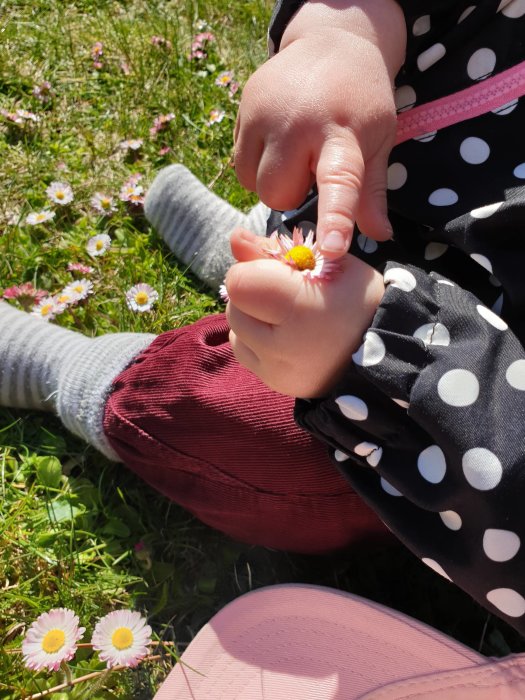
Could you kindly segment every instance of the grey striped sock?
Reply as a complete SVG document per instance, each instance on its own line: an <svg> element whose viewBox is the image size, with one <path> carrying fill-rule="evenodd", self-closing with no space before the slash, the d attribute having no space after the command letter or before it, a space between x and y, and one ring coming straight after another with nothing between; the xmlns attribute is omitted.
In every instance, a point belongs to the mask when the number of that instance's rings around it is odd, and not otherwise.
<svg viewBox="0 0 525 700"><path fill-rule="evenodd" d="M155 339L155 335L134 333L117 333L95 338L88 338L75 331L67 330L18 310L4 302L0 302L0 405L19 408L31 408L51 411L57 414L67 428L84 439L108 457L118 462L118 458L103 433L104 408L114 379L144 349Z"/></svg>
<svg viewBox="0 0 525 700"><path fill-rule="evenodd" d="M203 184L185 167L179 164L175 164L160 171L147 193L144 207L147 218L179 260L190 267L193 273L212 288L217 289L223 281L226 271L234 261L230 252L229 236L233 228L241 225L259 235L266 234L266 221L271 210L260 202L248 214L244 214L213 193Z"/></svg>

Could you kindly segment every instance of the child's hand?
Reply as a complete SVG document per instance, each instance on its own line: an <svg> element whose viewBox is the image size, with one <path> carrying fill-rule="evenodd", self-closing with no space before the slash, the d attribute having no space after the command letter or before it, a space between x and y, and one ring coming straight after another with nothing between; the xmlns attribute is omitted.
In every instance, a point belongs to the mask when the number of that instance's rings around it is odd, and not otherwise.
<svg viewBox="0 0 525 700"><path fill-rule="evenodd" d="M353 354L361 344L364 333L369 326L384 291L382 276L372 268L353 256L347 255L340 259L341 269L331 280L309 281L298 271L276 260L260 259L260 239L244 231L238 230L232 235L232 250L236 258L244 261L233 266L227 274L226 284L230 300L226 311L231 328L230 341L237 359L271 388L281 393L296 397L309 398L325 394L339 378Z"/></svg>
<svg viewBox="0 0 525 700"><path fill-rule="evenodd" d="M280 52L259 68L244 88L236 130L235 167L241 184L257 193L263 202L275 209L288 210L299 206L316 180L319 192L319 208L317 238L326 257L338 257L348 250L355 220L364 233L379 240L389 238L392 232L387 218L386 195L387 159L395 138L396 122L392 82L403 60L405 40L405 23L401 11L394 0L363 0L351 3L340 0L304 4L285 30Z"/></svg>

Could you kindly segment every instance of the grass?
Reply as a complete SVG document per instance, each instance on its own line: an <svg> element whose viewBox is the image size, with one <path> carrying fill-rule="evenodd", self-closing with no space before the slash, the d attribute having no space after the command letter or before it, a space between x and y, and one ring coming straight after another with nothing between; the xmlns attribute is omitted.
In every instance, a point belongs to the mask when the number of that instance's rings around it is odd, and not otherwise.
<svg viewBox="0 0 525 700"><path fill-rule="evenodd" d="M141 173L145 188L163 165L181 161L236 206L246 208L255 200L240 188L229 165L238 97L214 83L221 70L231 70L241 85L264 58L270 3L260 0L239 3L138 0L75 0L11 0L0 4L2 42L0 46L0 109L34 111L41 120L17 125L7 117L0 124L0 291L25 281L54 294L73 279L66 266L75 261L93 266L94 293L87 302L59 315L55 323L92 335L121 330L160 333L221 309L219 302L181 267L144 220L140 209L121 202L112 218L96 215L89 203L97 190L117 198L121 186L133 173ZM210 530L146 487L120 465L112 464L70 434L50 415L0 408L0 699L11 700L30 696L60 683L62 675L26 671L17 652L25 629L42 612L61 605L75 610L90 633L98 616L118 607L133 607L145 612L157 638L174 644L159 659L111 676L103 686L90 693L92 698L151 698L173 661L206 620L230 599L252 588L278 582L303 581L334 586L364 595L414 615L487 654L499 655L524 649L516 634L478 608L469 598L434 575L399 546L367 546L332 557L301 557L240 545ZM68 207L53 206L57 216L46 225L27 226L26 214L51 206L44 190L54 180L69 182L76 198ZM151 313L135 314L125 304L125 291L138 282L149 282L160 294ZM207 45L206 59L188 61L193 36L199 32L199 20L204 20L217 39ZM90 236L107 233L113 242L106 255L91 259L85 248ZM74 676L100 668L100 663L83 649L73 663ZM33 87L49 80L54 92L51 100L43 104L33 94ZM149 133L156 116L174 113L168 127L154 136ZM118 145L125 139L144 139L139 152L126 152ZM77 686L68 693L52 693L53 699L85 697L86 687ZM96 41L103 44L102 66L95 68L91 50ZM225 110L222 122L207 124L211 109ZM151 44L151 36L164 37L172 47Z"/></svg>

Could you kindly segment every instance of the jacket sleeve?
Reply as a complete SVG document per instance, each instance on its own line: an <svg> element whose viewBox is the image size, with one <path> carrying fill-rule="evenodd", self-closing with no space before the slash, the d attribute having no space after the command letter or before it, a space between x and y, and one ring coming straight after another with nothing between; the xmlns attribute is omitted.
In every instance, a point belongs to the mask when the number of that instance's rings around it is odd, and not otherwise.
<svg viewBox="0 0 525 700"><path fill-rule="evenodd" d="M296 422L328 444L335 462L354 487L401 540L430 567L468 592L480 603L525 634L525 520L522 513L525 494L525 350L506 323L470 293L437 274L389 262L385 272L386 291L372 325L345 376L328 398L296 402Z"/></svg>

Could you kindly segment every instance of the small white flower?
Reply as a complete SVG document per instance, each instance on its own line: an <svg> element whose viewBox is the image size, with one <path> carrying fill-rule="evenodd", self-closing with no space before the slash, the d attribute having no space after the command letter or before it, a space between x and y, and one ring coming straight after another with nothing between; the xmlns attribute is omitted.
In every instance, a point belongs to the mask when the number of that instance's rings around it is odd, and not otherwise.
<svg viewBox="0 0 525 700"><path fill-rule="evenodd" d="M42 319L43 320L48 321L52 320L66 309L67 305L68 304L59 302L53 297L46 297L33 307L31 314Z"/></svg>
<svg viewBox="0 0 525 700"><path fill-rule="evenodd" d="M26 667L32 670L38 671L45 668L54 671L58 671L62 663L68 661L74 656L77 646L77 642L83 635L85 628L79 626L79 620L73 611L65 608L58 608L41 614L31 625L22 643L22 651Z"/></svg>
<svg viewBox="0 0 525 700"><path fill-rule="evenodd" d="M131 150L132 151L137 151L142 147L143 143L143 139L128 139L119 143L119 148L125 151Z"/></svg>
<svg viewBox="0 0 525 700"><path fill-rule="evenodd" d="M108 668L119 666L135 667L148 653L148 645L151 641L151 627L146 624L146 620L136 611L121 610L111 612L99 620L94 630L91 642L94 649L98 651L100 659L107 663Z"/></svg>
<svg viewBox="0 0 525 700"><path fill-rule="evenodd" d="M36 225L40 224L45 223L55 218L55 212L48 210L43 210L39 212L33 212L27 215L25 220L28 225Z"/></svg>
<svg viewBox="0 0 525 700"><path fill-rule="evenodd" d="M49 199L53 202L60 205L66 205L72 202L74 198L73 190L69 184L56 181L50 184L46 190L46 193Z"/></svg>
<svg viewBox="0 0 525 700"><path fill-rule="evenodd" d="M132 310L142 313L150 310L159 297L158 292L149 285L144 283L140 283L135 285L126 292L126 299L128 307Z"/></svg>
<svg viewBox="0 0 525 700"><path fill-rule="evenodd" d="M69 283L63 290L62 294L67 295L72 297L74 303L86 299L89 295L93 293L93 283L84 278Z"/></svg>
<svg viewBox="0 0 525 700"><path fill-rule="evenodd" d="M103 215L110 215L117 210L117 208L114 202L113 197L100 192L96 192L92 197L90 201L92 208L99 213Z"/></svg>
<svg viewBox="0 0 525 700"><path fill-rule="evenodd" d="M36 123L40 122L40 117L34 113L27 110L21 109L17 109L16 114L21 120L26 121L30 121Z"/></svg>
<svg viewBox="0 0 525 700"><path fill-rule="evenodd" d="M216 123L220 123L224 118L225 117L225 113L223 110L213 109L210 112L209 119L207 123L208 125L212 125Z"/></svg>
<svg viewBox="0 0 525 700"><path fill-rule="evenodd" d="M111 245L111 237L107 234L97 234L89 239L87 246L87 251L90 256L95 257L103 255L107 252Z"/></svg>

